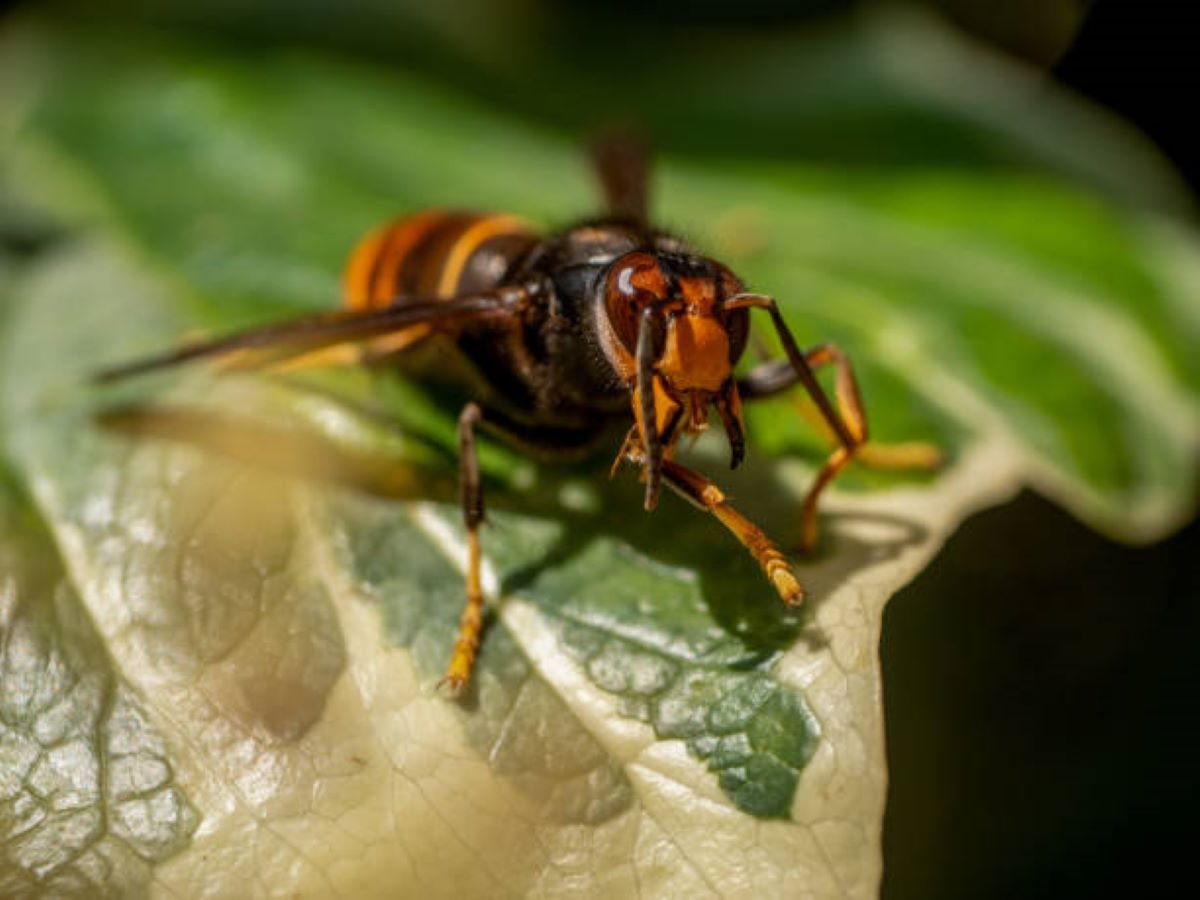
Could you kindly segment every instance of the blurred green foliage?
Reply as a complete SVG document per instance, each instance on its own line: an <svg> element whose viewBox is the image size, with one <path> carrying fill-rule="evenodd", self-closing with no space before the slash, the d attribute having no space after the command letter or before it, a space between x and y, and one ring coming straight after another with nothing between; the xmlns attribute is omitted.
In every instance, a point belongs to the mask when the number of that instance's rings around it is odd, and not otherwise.
<svg viewBox="0 0 1200 900"><path fill-rule="evenodd" d="M58 0L69 18L96 26L151 24L219 35L236 52L300 44L337 48L405 70L423 72L501 108L553 124L578 137L612 121L642 126L657 148L696 156L809 160L836 165L937 167L993 166L1053 172L1100 187L1121 198L1175 210L1189 205L1177 179L1157 161L1150 146L1099 113L1045 89L1036 76L947 40L923 7L938 7L983 38L1007 35L1009 45L1065 46L1082 18L1082 0L1057 0L984 8L971 0L932 0L927 4L814 0L790 5L767 0L748 3L594 3L547 0L476 0L436 5L415 0L358 0L354 3L220 0L199 6L172 0L117 0L100 10L92 4Z"/></svg>

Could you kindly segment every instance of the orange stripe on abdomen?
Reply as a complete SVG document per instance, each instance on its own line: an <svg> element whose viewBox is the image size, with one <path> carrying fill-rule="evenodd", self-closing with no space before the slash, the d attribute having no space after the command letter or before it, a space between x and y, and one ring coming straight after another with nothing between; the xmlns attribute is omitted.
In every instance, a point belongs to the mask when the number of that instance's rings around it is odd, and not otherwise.
<svg viewBox="0 0 1200 900"><path fill-rule="evenodd" d="M463 291L464 276L470 281L478 281L478 254L483 251L502 256L535 240L526 225L514 216L467 213L432 210L397 220L369 234L353 251L345 275L345 304L354 309L382 308L407 298L431 299L452 297Z"/></svg>
<svg viewBox="0 0 1200 900"><path fill-rule="evenodd" d="M395 220L367 235L354 249L347 267L344 281L346 305L353 309L381 308L390 304L398 292L399 275L412 251L428 233L445 220L448 214L439 210L432 210Z"/></svg>
<svg viewBox="0 0 1200 900"><path fill-rule="evenodd" d="M463 230L450 247L439 275L437 291L439 296L452 296L460 292L462 277L473 256L489 241L503 236L528 235L528 227L516 216L500 214L478 217Z"/></svg>

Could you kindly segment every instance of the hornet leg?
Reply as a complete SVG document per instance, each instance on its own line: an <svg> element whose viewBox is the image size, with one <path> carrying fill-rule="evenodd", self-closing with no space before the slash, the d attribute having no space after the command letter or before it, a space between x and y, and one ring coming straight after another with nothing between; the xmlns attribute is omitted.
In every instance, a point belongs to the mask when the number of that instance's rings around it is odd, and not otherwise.
<svg viewBox="0 0 1200 900"><path fill-rule="evenodd" d="M739 381L738 388L745 401L774 395L802 382L814 398L819 415L814 418L820 429L838 441L838 446L834 449L817 475L803 503L802 514L801 549L807 551L816 546L818 501L822 492L851 459L859 458L868 465L880 468L936 468L942 456L934 446L921 442L892 445L869 444L867 419L858 385L849 359L835 344L823 344L805 352L802 357L809 372L831 363L836 365L835 393L836 411L831 408L821 388L813 380L805 378L791 360L774 360L761 364Z"/></svg>
<svg viewBox="0 0 1200 900"><path fill-rule="evenodd" d="M854 458L857 463L871 468L883 470L912 469L933 470L939 467L944 459L942 453L934 444L923 441L910 441L882 443L868 440L859 447ZM738 381L738 390L741 397L746 402L775 396L792 388L799 380L789 361L784 359L772 359L759 364ZM802 418L830 441L837 441L838 437L814 404L801 396L795 405ZM818 356L819 347L806 353L806 359L814 369L828 360Z"/></svg>
<svg viewBox="0 0 1200 900"><path fill-rule="evenodd" d="M806 593L783 554L762 530L730 505L721 490L706 477L669 459L663 459L662 464L662 476L665 483L684 498L698 507L712 513L749 551L785 604L794 607L801 605ZM644 465L643 453L640 445L632 444L626 458L636 466Z"/></svg>
<svg viewBox="0 0 1200 900"><path fill-rule="evenodd" d="M484 601L481 583L481 557L478 529L484 518L484 508L481 481L476 451L475 428L483 418L482 408L476 402L469 402L463 409L459 419L460 479L460 496L467 535L466 605L461 615L458 632L447 671L441 683L446 686L451 694L457 696L469 678L477 654L482 626Z"/></svg>
<svg viewBox="0 0 1200 900"><path fill-rule="evenodd" d="M761 295L741 295L726 303L726 308L760 308L768 311L791 368L791 377L805 388L839 442L818 474L804 501L802 511L801 551L809 551L815 546L817 535L817 504L821 493L867 439L868 428L858 386L848 359L832 344L822 345L806 353L801 352L774 299ZM837 406L836 410L814 373L814 369L831 361L837 364L835 392ZM755 384L750 382L748 396L755 395Z"/></svg>

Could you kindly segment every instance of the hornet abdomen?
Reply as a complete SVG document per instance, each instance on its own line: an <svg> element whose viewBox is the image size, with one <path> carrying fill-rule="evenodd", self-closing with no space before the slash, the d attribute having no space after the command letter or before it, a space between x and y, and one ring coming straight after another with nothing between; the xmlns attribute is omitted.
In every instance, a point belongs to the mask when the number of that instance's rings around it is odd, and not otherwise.
<svg viewBox="0 0 1200 900"><path fill-rule="evenodd" d="M512 215L440 210L431 210L394 220L367 235L353 251L345 273L343 298L347 307L360 310L384 308L411 298L426 301L489 289L502 282L516 260L540 240L522 220Z"/></svg>

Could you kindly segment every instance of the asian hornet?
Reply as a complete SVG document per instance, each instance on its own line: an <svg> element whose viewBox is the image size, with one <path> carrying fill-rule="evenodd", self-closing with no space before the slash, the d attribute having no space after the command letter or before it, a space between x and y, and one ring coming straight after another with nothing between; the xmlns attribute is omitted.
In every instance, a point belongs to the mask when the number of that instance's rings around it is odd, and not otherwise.
<svg viewBox="0 0 1200 900"><path fill-rule="evenodd" d="M397 218L362 239L345 270L345 309L241 331L105 370L96 378L105 382L205 358L241 369L350 364L406 367L417 348L432 349L466 380L473 397L458 418L460 498L467 536L466 603L443 684L457 694L469 679L479 645L484 609L479 528L484 518L484 500L476 449L478 427L548 457L576 456L593 449L621 422L629 426L612 469L627 461L641 472L645 509L655 509L662 483L718 519L749 551L784 604L800 607L806 593L787 558L763 531L730 505L717 484L674 459L680 437L703 431L714 408L728 439L731 468L741 464L746 449L742 404L802 386L837 442L802 501L800 516L803 547L815 543L819 496L868 440L867 417L849 358L831 343L802 351L771 296L750 292L729 268L648 222L646 160L631 140L598 142L592 155L608 207L604 215L544 236L513 215L437 210ZM752 309L769 316L785 355L738 375L735 370L746 349ZM829 364L836 368L834 397L829 398L813 371ZM934 453L900 454L900 465L929 465Z"/></svg>

